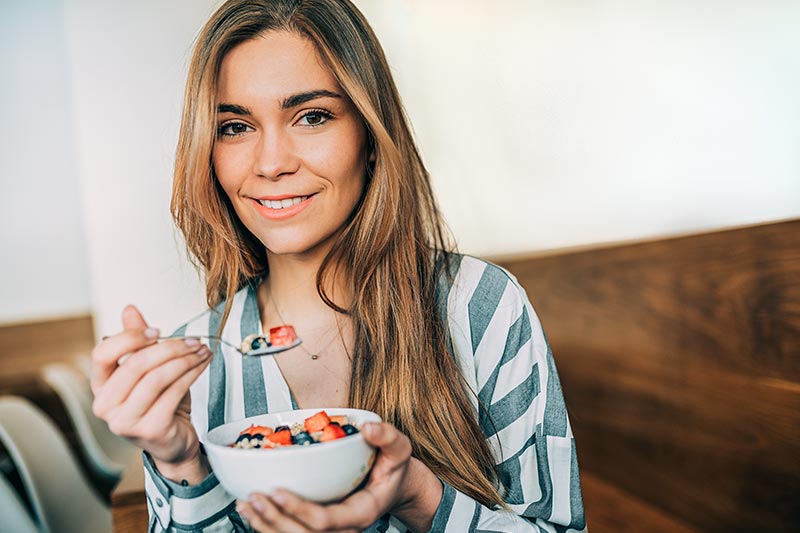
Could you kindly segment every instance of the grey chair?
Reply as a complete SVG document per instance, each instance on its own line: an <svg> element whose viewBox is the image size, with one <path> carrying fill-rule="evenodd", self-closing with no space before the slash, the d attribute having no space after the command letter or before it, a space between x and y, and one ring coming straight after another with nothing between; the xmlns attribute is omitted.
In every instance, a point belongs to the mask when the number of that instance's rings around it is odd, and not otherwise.
<svg viewBox="0 0 800 533"><path fill-rule="evenodd" d="M141 451L126 440L111 432L105 422L94 415L92 411L93 397L89 382L84 374L73 366L61 362L45 365L41 372L42 378L59 396L75 428L82 452L95 477L101 480L105 488L110 490L116 485L125 467L140 456Z"/></svg>
<svg viewBox="0 0 800 533"><path fill-rule="evenodd" d="M6 480L5 476L0 475L0 518L0 533L38 533L37 528L31 516L13 486Z"/></svg>
<svg viewBox="0 0 800 533"><path fill-rule="evenodd" d="M0 440L15 464L33 509L34 521L39 531L64 533L81 532L104 533L112 531L111 513L109 507L104 504L86 479L61 432L42 411L26 399L12 396L2 396L0 400Z"/></svg>

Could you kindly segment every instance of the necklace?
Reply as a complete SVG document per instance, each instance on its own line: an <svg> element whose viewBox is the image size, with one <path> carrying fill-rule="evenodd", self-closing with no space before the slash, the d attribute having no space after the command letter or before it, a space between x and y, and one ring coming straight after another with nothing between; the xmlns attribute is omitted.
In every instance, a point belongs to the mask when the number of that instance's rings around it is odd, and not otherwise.
<svg viewBox="0 0 800 533"><path fill-rule="evenodd" d="M308 355L311 360L317 360L322 352L328 348L337 338L341 338L341 334L337 326L336 334L318 350L312 353L305 348L302 342L298 347ZM282 324L288 324L283 318L277 305L277 302L273 299L270 291L269 299L268 303L271 302Z"/></svg>

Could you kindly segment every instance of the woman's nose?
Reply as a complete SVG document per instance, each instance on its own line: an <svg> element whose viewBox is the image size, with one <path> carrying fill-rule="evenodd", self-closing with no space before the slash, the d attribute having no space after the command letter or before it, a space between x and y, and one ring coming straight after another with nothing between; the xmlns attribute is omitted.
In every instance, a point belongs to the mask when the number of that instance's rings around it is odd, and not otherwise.
<svg viewBox="0 0 800 533"><path fill-rule="evenodd" d="M256 175L277 181L284 175L298 171L300 159L296 152L294 144L289 135L281 131L266 131L262 134L255 153L253 170Z"/></svg>

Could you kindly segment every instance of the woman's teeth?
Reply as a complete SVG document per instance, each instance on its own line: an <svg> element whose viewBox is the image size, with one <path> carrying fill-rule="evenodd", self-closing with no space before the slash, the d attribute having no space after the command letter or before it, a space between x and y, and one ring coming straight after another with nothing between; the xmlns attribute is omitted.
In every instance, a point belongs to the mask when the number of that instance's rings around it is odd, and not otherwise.
<svg viewBox="0 0 800 533"><path fill-rule="evenodd" d="M295 205L300 203L308 199L308 196L299 196L297 197L289 198L281 200L260 200L260 203L264 206L268 208L275 209L281 209Z"/></svg>

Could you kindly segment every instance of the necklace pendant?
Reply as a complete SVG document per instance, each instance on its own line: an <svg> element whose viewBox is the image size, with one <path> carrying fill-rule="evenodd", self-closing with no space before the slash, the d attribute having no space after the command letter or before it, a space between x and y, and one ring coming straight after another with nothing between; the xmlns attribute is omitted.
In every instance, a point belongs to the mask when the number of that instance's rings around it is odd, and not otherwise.
<svg viewBox="0 0 800 533"><path fill-rule="evenodd" d="M312 360L317 360L319 356L317 355L319 354L311 354L310 357Z"/></svg>

